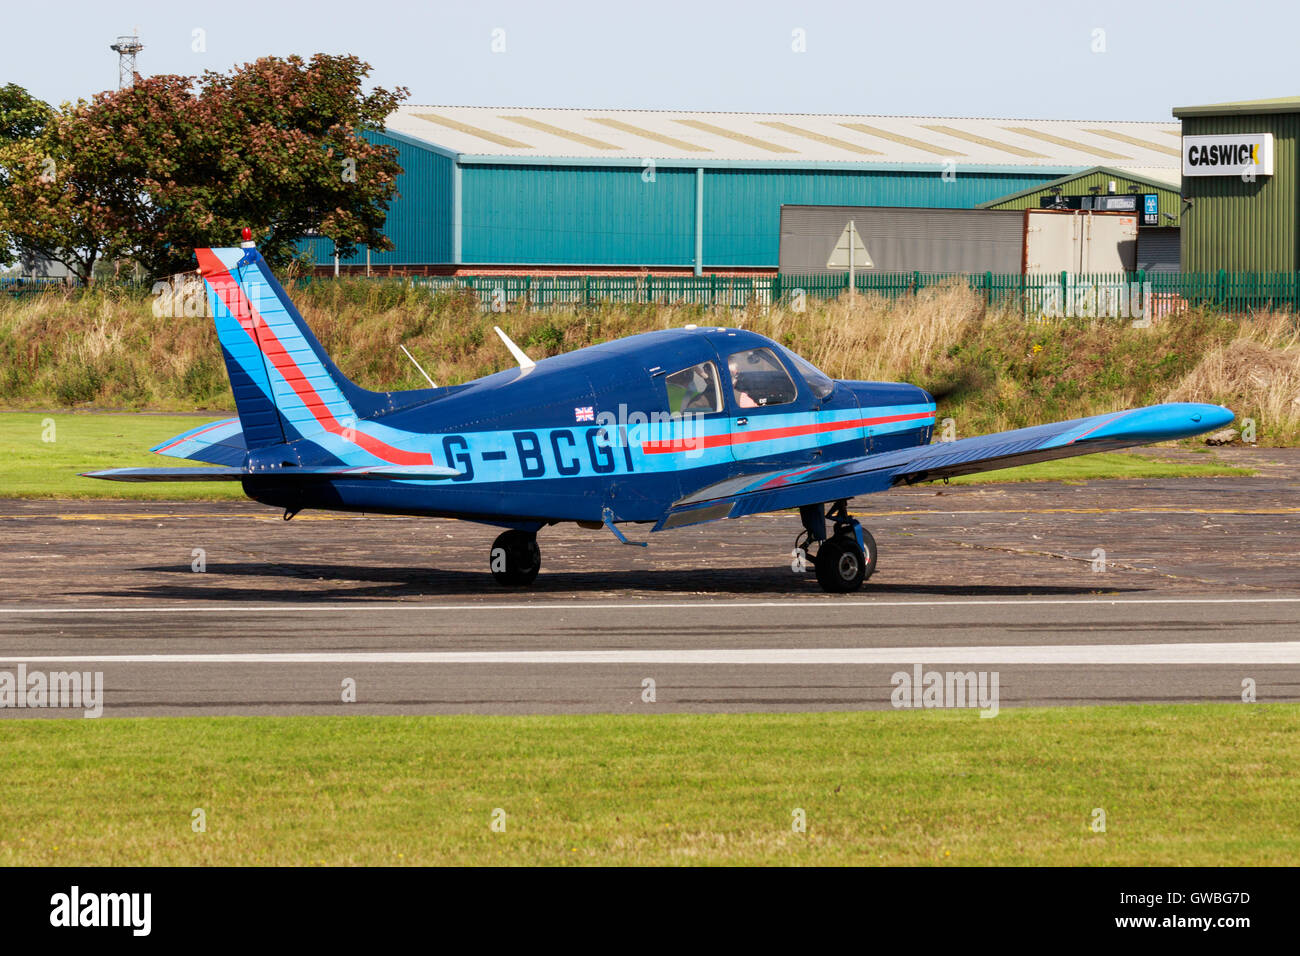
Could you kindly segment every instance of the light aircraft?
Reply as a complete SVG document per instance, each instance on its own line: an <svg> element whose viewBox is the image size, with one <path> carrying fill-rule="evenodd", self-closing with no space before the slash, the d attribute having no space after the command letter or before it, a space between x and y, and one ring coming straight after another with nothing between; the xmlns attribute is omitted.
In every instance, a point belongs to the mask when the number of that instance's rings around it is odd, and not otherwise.
<svg viewBox="0 0 1300 956"><path fill-rule="evenodd" d="M1163 404L931 445L937 404L926 390L907 384L833 380L774 340L736 327L690 326L635 335L534 362L500 331L519 366L462 384L399 392L365 391L339 372L245 232L241 247L196 250L234 397L238 417L197 427L151 449L156 453L215 466L94 471L88 477L125 481L240 481L247 496L292 516L305 509L453 517L504 528L489 553L490 572L503 585L528 585L540 571L539 529L562 522L607 529L627 544L621 525L648 524L654 532L728 518L797 508L804 529L795 547L827 592L856 591L877 567L876 541L848 512L848 499L902 485L1184 437L1224 427L1235 416L1215 404Z"/></svg>

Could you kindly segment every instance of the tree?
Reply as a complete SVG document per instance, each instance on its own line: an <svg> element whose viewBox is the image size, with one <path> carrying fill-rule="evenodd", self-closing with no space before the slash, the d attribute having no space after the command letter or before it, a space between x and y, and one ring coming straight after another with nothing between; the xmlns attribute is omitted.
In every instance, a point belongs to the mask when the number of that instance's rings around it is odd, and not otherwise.
<svg viewBox="0 0 1300 956"><path fill-rule="evenodd" d="M28 144L42 134L54 112L47 104L33 97L23 88L15 84L0 87L0 265L7 265L12 262L18 250L6 227L5 211L8 205L6 200L10 195L13 166L26 151Z"/></svg>
<svg viewBox="0 0 1300 956"><path fill-rule="evenodd" d="M0 146L14 141L34 138L43 131L53 113L49 105L33 97L23 88L15 84L9 84L0 88Z"/></svg>
<svg viewBox="0 0 1300 956"><path fill-rule="evenodd" d="M311 59L266 57L225 74L210 71L197 78L165 75L139 80L133 87L70 105L52 116L41 133L21 141L9 163L15 186L0 210L0 229L8 227L17 245L61 261L86 282L97 259L130 256L156 278L192 267L194 247L232 244L243 226L252 228L264 256L276 267L294 259L297 242L313 232L333 240L340 255L351 255L361 243L380 250L393 248L381 231L400 171L395 150L367 140L406 95L406 89L363 91L371 67L355 57L318 54ZM38 174L49 169L53 160L54 182Z"/></svg>
<svg viewBox="0 0 1300 956"><path fill-rule="evenodd" d="M10 262L14 251L22 258L42 258L63 263L83 282L89 282L98 259L119 256L130 249L132 225L127 198L135 189L127 172L115 166L113 143L93 140L68 111L55 111L12 84L4 88L3 113L0 117L0 233Z"/></svg>

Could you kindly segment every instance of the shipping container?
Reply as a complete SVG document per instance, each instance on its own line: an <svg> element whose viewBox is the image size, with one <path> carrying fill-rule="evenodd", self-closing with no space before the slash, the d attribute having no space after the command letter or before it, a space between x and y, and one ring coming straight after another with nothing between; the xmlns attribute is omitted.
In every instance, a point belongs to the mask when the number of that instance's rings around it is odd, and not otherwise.
<svg viewBox="0 0 1300 956"><path fill-rule="evenodd" d="M885 273L1008 273L1020 271L1023 248L1024 213L1017 211L854 206L782 206L781 211L779 266L781 274L812 275L846 271L828 267L830 255L851 221L864 244L871 264L859 263L857 268Z"/></svg>

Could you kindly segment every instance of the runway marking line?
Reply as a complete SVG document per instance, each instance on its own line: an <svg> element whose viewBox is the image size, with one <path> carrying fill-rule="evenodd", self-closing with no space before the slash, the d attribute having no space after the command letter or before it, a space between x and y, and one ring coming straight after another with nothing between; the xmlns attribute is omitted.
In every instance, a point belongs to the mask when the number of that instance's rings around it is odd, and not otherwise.
<svg viewBox="0 0 1300 956"><path fill-rule="evenodd" d="M90 663L99 664L598 664L783 665L857 665L906 663L1107 665L1112 664L1267 664L1300 665L1300 641L1277 642L1183 643L1120 645L971 646L961 647L695 649L398 652L276 652L196 654L124 654L60 655L27 657L0 655L0 660L38 664Z"/></svg>
<svg viewBox="0 0 1300 956"><path fill-rule="evenodd" d="M584 603L468 604L300 604L294 603L248 606L226 603L200 606L0 607L0 614L47 614L172 613L294 613L352 611L396 611L485 612L559 610L570 611L603 610L777 608L791 607L814 608L955 607L1046 605L1082 605L1105 606L1144 605L1289 604L1300 604L1300 597L1178 598L1052 598L904 601L848 601L831 598L778 601L737 601Z"/></svg>
<svg viewBox="0 0 1300 956"><path fill-rule="evenodd" d="M253 514L236 513L227 514L219 513L202 513L192 514L170 513L127 513L115 514L93 513L46 515L5 515L0 517L10 520L33 520L50 517L65 521L130 521L176 519L214 519L247 518L260 521L282 521L281 517L273 513L260 512ZM351 514L313 514L295 516L295 520L306 521L326 521L356 519L362 516ZM382 516L386 517L407 517L405 516Z"/></svg>

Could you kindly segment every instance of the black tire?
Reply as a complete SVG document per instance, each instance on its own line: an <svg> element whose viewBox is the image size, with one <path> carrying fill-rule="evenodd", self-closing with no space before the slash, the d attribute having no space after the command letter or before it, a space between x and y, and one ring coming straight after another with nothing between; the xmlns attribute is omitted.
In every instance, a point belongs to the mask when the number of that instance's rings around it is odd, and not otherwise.
<svg viewBox="0 0 1300 956"><path fill-rule="evenodd" d="M859 548L855 537L851 534L838 534L820 544L815 560L816 575L821 588L830 593L846 593L858 590L864 581L875 569L876 552L874 539L864 530L863 535L866 552Z"/></svg>
<svg viewBox="0 0 1300 956"><path fill-rule="evenodd" d="M503 586L527 586L535 580L540 570L540 551L536 539L537 534L513 529L504 532L495 540L490 553L489 567L495 580Z"/></svg>
<svg viewBox="0 0 1300 956"><path fill-rule="evenodd" d="M865 549L864 558L864 572L863 581L869 580L877 568L878 553L876 543L872 535L866 528L860 528ZM856 546L856 539L850 532L848 537Z"/></svg>

